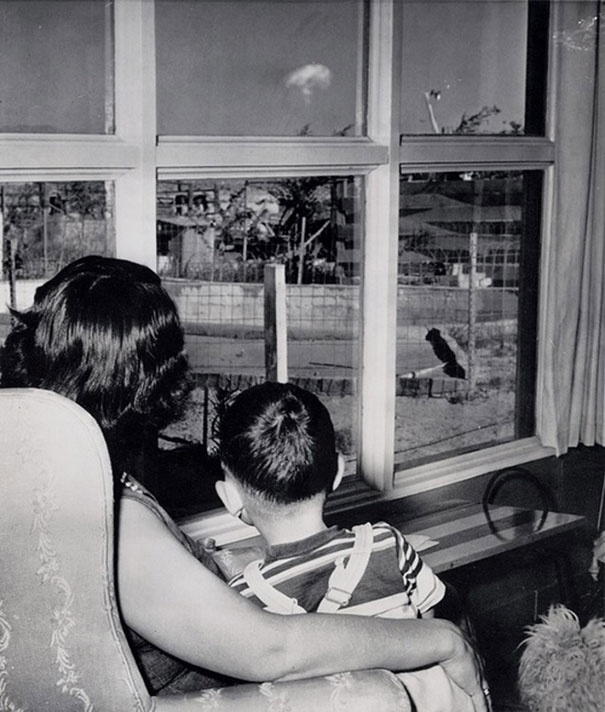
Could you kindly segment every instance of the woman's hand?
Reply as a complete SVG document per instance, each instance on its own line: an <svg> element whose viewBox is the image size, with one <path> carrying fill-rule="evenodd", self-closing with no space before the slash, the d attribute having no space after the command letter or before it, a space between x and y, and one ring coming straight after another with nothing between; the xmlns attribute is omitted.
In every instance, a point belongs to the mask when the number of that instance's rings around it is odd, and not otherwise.
<svg viewBox="0 0 605 712"><path fill-rule="evenodd" d="M476 712L485 712L489 709L483 697L481 667L473 649L456 625L444 620L388 620L349 615L316 614L283 616L266 613L231 589L189 554L154 514L135 500L123 499L121 503L118 548L118 588L121 611L127 625L157 647L191 664L247 680L298 679L350 670L382 668L398 671L418 669L440 663L456 684L473 697Z"/></svg>
<svg viewBox="0 0 605 712"><path fill-rule="evenodd" d="M452 653L440 663L454 683L460 687L471 697L475 712L491 712L491 702L489 688L484 677L482 661L476 650L460 629L450 623L453 638Z"/></svg>

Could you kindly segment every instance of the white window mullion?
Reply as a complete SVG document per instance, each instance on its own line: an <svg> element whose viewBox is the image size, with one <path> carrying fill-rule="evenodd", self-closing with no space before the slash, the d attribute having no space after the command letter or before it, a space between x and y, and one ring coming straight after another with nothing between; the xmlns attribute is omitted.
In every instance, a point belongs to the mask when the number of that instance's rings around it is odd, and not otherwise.
<svg viewBox="0 0 605 712"><path fill-rule="evenodd" d="M281 138L263 139L180 137L161 136L158 140L157 163L161 177L168 178L172 176L185 177L192 179L214 175L221 176L250 175L254 172L273 176L284 175L315 175L322 172L331 174L349 175L353 173L365 172L376 165L387 161L388 153L385 147L374 143L366 138L298 138L287 139Z"/></svg>
<svg viewBox="0 0 605 712"><path fill-rule="evenodd" d="M137 146L139 150L139 164L116 180L115 187L116 214L117 256L145 264L156 269L156 168L155 163L156 141L155 54L154 3L148 0L115 0L115 99L116 133L126 143Z"/></svg>
<svg viewBox="0 0 605 712"><path fill-rule="evenodd" d="M542 201L541 265L540 276L540 292L538 318L538 349L537 358L535 412L537 433L541 431L542 415L544 411L544 377L550 345L546 335L546 328L549 321L549 312L550 306L547 298L550 291L552 250L551 245L553 225L554 192L555 175L554 164L545 172ZM557 44L551 41L549 49L546 120L546 136L554 142L556 138L556 121L560 98L557 94L561 89L561 85L557 78L560 71L560 53ZM562 4L553 2L551 5L550 32L551 37L563 36L565 30Z"/></svg>
<svg viewBox="0 0 605 712"><path fill-rule="evenodd" d="M72 180L87 179L89 173L109 177L138 164L138 152L136 147L126 145L113 136L64 135L50 134L44 135L24 134L0 135L0 177L10 179L12 175L17 180L61 180L65 176Z"/></svg>
<svg viewBox="0 0 605 712"><path fill-rule="evenodd" d="M503 170L518 170L548 167L554 161L554 144L549 138L525 136L515 137L509 136L477 135L461 136L406 136L402 138L398 149L400 163L408 170L414 172L429 172L451 169L456 170L463 166L468 170L490 170L497 167Z"/></svg>
<svg viewBox="0 0 605 712"><path fill-rule="evenodd" d="M360 392L360 414L361 444L358 468L365 481L380 490L389 490L393 485L396 340L396 300L392 297L396 292L397 272L398 208L398 170L391 157L396 156L397 134L393 132L394 121L393 96L394 64L393 2L371 3L368 92L368 135L377 144L389 148L390 162L374 169L367 178L366 208L366 229L364 251Z"/></svg>

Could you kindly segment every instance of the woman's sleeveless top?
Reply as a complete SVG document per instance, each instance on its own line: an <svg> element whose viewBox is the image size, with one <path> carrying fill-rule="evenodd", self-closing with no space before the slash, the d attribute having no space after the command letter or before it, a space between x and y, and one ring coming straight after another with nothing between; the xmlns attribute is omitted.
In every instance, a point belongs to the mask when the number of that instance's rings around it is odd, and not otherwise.
<svg viewBox="0 0 605 712"><path fill-rule="evenodd" d="M176 694L209 688L226 686L233 683L232 679L190 665L162 651L125 626L125 630L133 653L150 693L154 695ZM134 500L144 506L158 517L176 539L205 566L222 578L221 572L211 556L200 544L183 533L174 521L152 494L128 474L124 479L122 498Z"/></svg>

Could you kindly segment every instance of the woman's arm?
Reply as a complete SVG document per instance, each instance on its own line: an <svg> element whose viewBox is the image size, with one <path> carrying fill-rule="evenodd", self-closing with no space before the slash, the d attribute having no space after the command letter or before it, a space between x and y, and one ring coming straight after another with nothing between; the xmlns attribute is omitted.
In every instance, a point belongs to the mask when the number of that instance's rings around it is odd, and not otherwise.
<svg viewBox="0 0 605 712"><path fill-rule="evenodd" d="M315 615L281 616L266 613L233 591L187 552L154 514L136 501L124 498L121 505L118 553L118 580L121 611L127 625L156 646L192 664L247 680L266 680L315 676L339 671L372 668L403 670L439 663L443 665L458 684L472 695L481 691L481 681L472 650L458 629L446 621L394 621L348 616ZM477 710L486 709L479 704Z"/></svg>

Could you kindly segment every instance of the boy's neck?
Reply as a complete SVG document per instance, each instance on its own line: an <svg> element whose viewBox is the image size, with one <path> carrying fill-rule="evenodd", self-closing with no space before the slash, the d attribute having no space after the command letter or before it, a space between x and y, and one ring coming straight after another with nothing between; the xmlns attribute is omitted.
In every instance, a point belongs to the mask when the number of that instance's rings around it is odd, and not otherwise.
<svg viewBox="0 0 605 712"><path fill-rule="evenodd" d="M294 512L285 512L283 516L276 515L263 517L264 516L255 517L254 523L257 528L269 546L284 544L301 540L327 529L323 519L323 507L311 502L298 506Z"/></svg>

